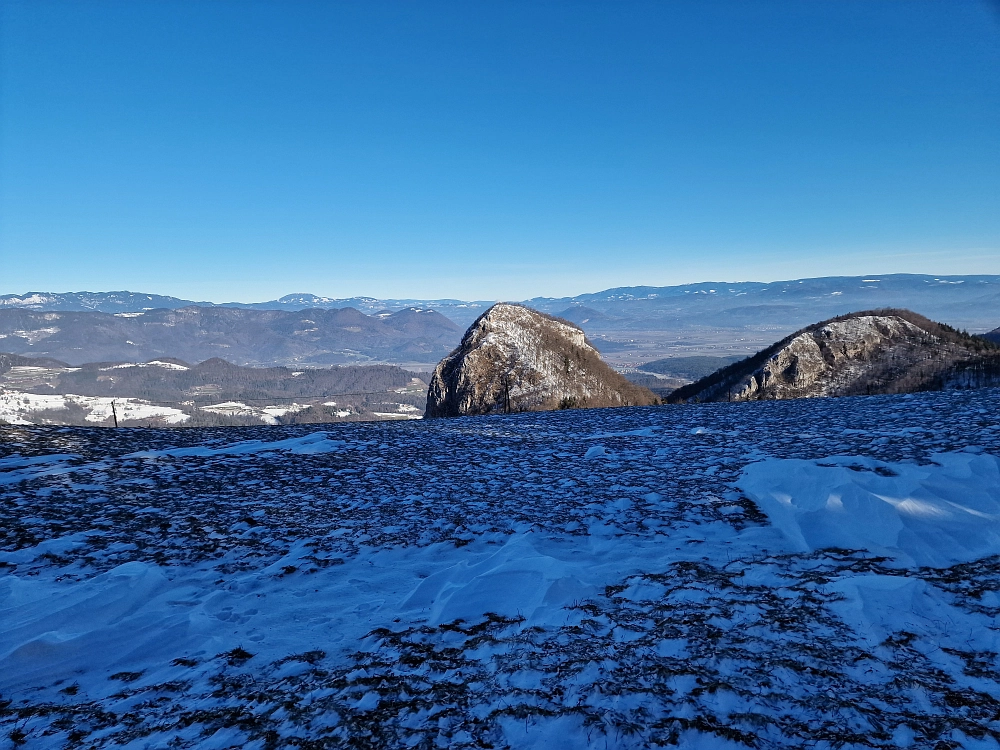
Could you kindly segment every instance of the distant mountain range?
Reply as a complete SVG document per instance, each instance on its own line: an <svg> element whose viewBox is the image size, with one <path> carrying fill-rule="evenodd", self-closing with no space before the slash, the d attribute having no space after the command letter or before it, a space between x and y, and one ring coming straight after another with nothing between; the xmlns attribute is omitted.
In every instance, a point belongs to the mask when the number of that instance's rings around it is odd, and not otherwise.
<svg viewBox="0 0 1000 750"><path fill-rule="evenodd" d="M340 299L297 293L267 302L220 304L123 291L119 292L32 293L0 296L0 350L77 362L176 356L192 362L218 356L243 365L307 364L314 365L367 362L435 363L458 343L461 332L494 303L490 301L387 299L357 297ZM830 277L773 282L711 282L664 287L624 287L570 297L538 297L521 303L580 325L608 361L628 369L659 358L695 355L746 356L813 322L856 311L884 308L907 308L960 329L982 334L1000 325L1000 275L939 276L896 274L876 276ZM56 324L49 314L61 314Z"/></svg>
<svg viewBox="0 0 1000 750"><path fill-rule="evenodd" d="M412 308L421 309L432 309L463 325L470 323L494 303L489 301L471 302L445 299L431 300L380 299L369 297L356 297L339 299L308 294L289 294L275 300L256 303L243 303L235 302L219 303L187 300L175 297L122 291L107 292L72 292L62 293L40 292L0 295L0 310L16 308L42 311L122 313L144 312L157 309L178 309L188 307L227 308L251 310L274 310L297 311L312 309L330 310L352 308L369 315L385 312L396 312Z"/></svg>
<svg viewBox="0 0 1000 750"><path fill-rule="evenodd" d="M907 308L957 327L982 332L995 328L1000 321L1000 276L938 276L896 274L891 275L856 277L828 277L775 282L703 283L669 287L626 287L569 298L536 298L526 302L532 307L580 323L586 330L607 331L681 330L696 327L737 328L751 326L777 326L794 330L821 319L854 311L882 308Z"/></svg>
<svg viewBox="0 0 1000 750"><path fill-rule="evenodd" d="M956 326L981 332L995 328L1000 321L1000 275L937 276L909 274L871 276L829 277L770 282L709 282L663 287L643 286L615 288L571 297L538 297L521 302L535 309L570 320L590 330L671 330L679 327L766 325L801 327L821 318L864 309L906 307ZM111 292L31 293L0 296L0 307L51 311L140 312L158 308L175 309L191 306L256 310L355 309L367 314L415 308L435 310L465 328L495 301L384 299L369 297L335 298L299 293L260 303L212 303L123 291Z"/></svg>

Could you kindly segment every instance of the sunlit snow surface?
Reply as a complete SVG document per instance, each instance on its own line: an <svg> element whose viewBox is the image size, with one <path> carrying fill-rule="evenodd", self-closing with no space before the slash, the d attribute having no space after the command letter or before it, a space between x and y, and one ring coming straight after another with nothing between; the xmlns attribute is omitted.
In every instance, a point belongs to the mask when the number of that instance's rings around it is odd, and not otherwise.
<svg viewBox="0 0 1000 750"><path fill-rule="evenodd" d="M1000 390L885 397L617 409L416 422L173 430L0 427L0 742L31 747L442 747L635 748L674 744L684 747L997 747L1000 730L1000 597Z"/></svg>
<svg viewBox="0 0 1000 750"><path fill-rule="evenodd" d="M0 391L0 419L10 424L25 425L33 423L31 417L33 413L66 409L68 405L76 405L90 411L85 421L99 423L112 419L113 414L117 414L123 421L159 418L170 424L182 424L191 418L180 409L175 407L156 405L137 398L97 397L72 394L37 394L12 391Z"/></svg>

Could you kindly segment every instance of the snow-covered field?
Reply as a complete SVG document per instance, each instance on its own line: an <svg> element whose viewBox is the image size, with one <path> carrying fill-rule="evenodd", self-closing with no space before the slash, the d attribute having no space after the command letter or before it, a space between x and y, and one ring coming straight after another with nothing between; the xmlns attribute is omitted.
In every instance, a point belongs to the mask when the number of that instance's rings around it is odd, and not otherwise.
<svg viewBox="0 0 1000 750"><path fill-rule="evenodd" d="M197 407L204 411L231 416L251 416L259 419L266 424L278 424L278 418L291 413L295 413L307 409L308 405L294 403L282 406L275 405L260 407L249 406L241 402L224 402L219 404Z"/></svg>
<svg viewBox="0 0 1000 750"><path fill-rule="evenodd" d="M64 425L84 422L107 426L112 426L115 413L121 425L173 426L186 424L203 413L228 417L243 417L269 425L277 425L283 417L298 414L314 406L316 399L302 399L308 403L291 403L262 405L250 405L240 401L223 401L215 404L197 405L191 400L171 403L153 403L142 398L90 396L74 394L38 394L0 388L0 424L27 425L37 424ZM349 394L363 398L367 396L383 407L394 407L395 411L370 411L356 407L327 412L329 417L343 418L357 415L367 419L381 420L422 419L422 410L410 404L376 400L380 394ZM337 406L337 401L322 402L322 406Z"/></svg>
<svg viewBox="0 0 1000 750"><path fill-rule="evenodd" d="M36 415L62 411L71 406L77 406L88 412L86 418L88 422L102 423L111 421L114 409L120 421L151 419L156 419L172 425L182 424L190 418L182 409L173 406L157 405L139 398L119 398L86 396L74 394L37 394L6 390L0 390L0 420L12 424L30 425L37 419Z"/></svg>
<svg viewBox="0 0 1000 750"><path fill-rule="evenodd" d="M0 427L0 743L33 747L358 747L716 748L997 747L1000 736L1000 390L899 396L573 411L437 421L179 430Z"/></svg>

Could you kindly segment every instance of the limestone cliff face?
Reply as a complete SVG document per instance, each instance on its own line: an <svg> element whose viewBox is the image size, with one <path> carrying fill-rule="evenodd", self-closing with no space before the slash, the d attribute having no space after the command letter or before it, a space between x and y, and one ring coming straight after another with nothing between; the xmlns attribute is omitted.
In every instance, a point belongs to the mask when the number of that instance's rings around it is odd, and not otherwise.
<svg viewBox="0 0 1000 750"><path fill-rule="evenodd" d="M971 362L986 362L994 356L987 352L988 342L969 336L905 310L885 310L853 314L810 326L752 357L732 365L672 393L668 400L672 402L697 401L737 401L902 392L947 387L955 372ZM981 380L988 386L991 376Z"/></svg>
<svg viewBox="0 0 1000 750"><path fill-rule="evenodd" d="M499 302L476 320L465 334L459 347L439 363L430 382L425 417L443 417L554 409L567 406L592 407L651 404L657 402L654 394L631 383L604 363L596 350L586 340L582 330L573 325L519 305Z"/></svg>
<svg viewBox="0 0 1000 750"><path fill-rule="evenodd" d="M736 396L740 400L752 399L760 393L765 393L774 398L791 398L830 395L865 373L871 364L903 343L933 343L937 338L900 317L867 315L826 324L814 331L799 334L764 363L761 368L745 379Z"/></svg>

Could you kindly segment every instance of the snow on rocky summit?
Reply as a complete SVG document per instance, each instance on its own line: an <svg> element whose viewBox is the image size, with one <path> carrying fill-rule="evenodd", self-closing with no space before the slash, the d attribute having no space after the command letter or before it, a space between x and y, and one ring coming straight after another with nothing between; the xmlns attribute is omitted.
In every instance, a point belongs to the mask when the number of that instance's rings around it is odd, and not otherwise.
<svg viewBox="0 0 1000 750"><path fill-rule="evenodd" d="M653 393L632 383L601 360L599 353L586 339L583 330L573 324L517 304L497 303L477 319L465 333L459 346L440 362L434 372L428 391L425 417L445 417L545 410L560 408L644 405L659 401Z"/></svg>
<svg viewBox="0 0 1000 750"><path fill-rule="evenodd" d="M908 310L887 309L852 313L811 325L742 361L728 366L671 393L668 400L675 403L694 401L736 401L900 393L957 388L994 387L1000 385L1000 349L990 340L937 323Z"/></svg>
<svg viewBox="0 0 1000 750"><path fill-rule="evenodd" d="M986 389L905 395L542 412L418 422L171 430L34 427L0 427L0 744L35 748L647 748L996 748L1000 739L1000 390Z"/></svg>

